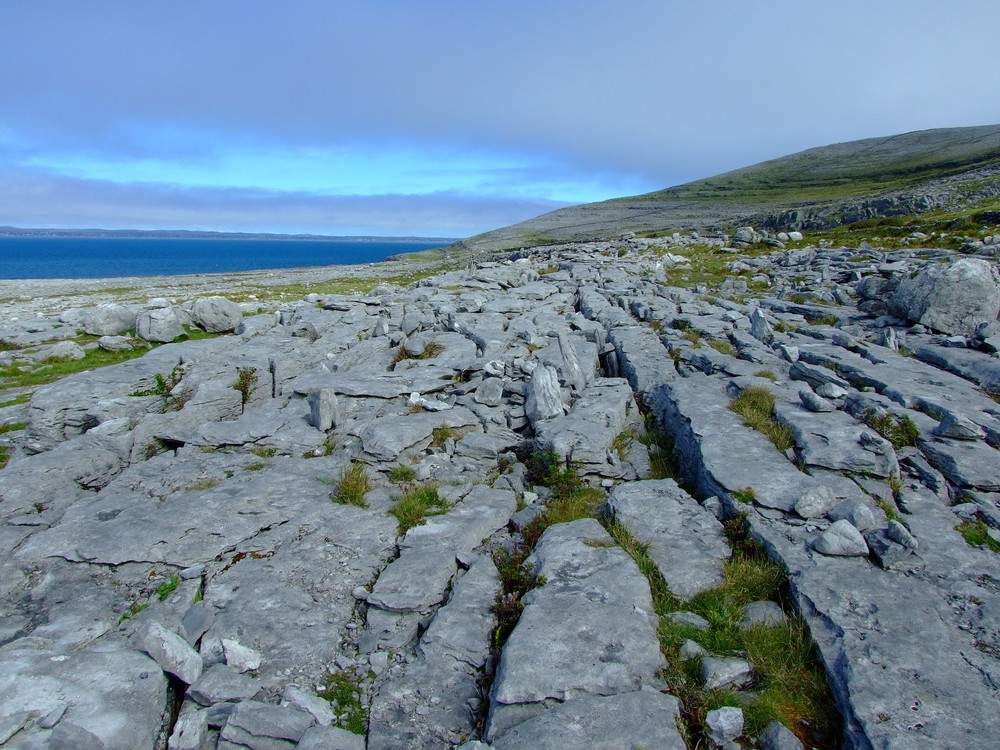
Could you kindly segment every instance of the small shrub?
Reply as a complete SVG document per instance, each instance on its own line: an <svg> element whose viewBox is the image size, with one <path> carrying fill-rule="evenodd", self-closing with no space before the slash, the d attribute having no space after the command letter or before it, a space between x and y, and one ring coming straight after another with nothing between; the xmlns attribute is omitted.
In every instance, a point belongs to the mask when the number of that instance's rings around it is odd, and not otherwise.
<svg viewBox="0 0 1000 750"><path fill-rule="evenodd" d="M447 501L439 496L436 483L427 485L406 487L402 496L389 512L398 519L398 534L402 536L413 527L424 524L427 515L435 515L445 512L450 505Z"/></svg>
<svg viewBox="0 0 1000 750"><path fill-rule="evenodd" d="M368 506L363 498L371 488L371 480L363 464L353 463L343 469L338 478L336 491L332 494L331 499L340 504L348 504L363 508Z"/></svg>
<svg viewBox="0 0 1000 750"><path fill-rule="evenodd" d="M523 595L535 587L538 581L532 566L524 562L531 551L526 544L515 548L512 553L500 548L494 550L492 557L498 573L500 588L495 597L493 608L498 624L494 631L494 646L498 649L502 648L520 618L524 605L522 599Z"/></svg>
<svg viewBox="0 0 1000 750"><path fill-rule="evenodd" d="M528 463L528 480L534 484L552 488L554 498L564 497L572 495L583 487L583 483L578 474L575 466L567 466L557 454L549 448L543 451L537 451L532 454Z"/></svg>

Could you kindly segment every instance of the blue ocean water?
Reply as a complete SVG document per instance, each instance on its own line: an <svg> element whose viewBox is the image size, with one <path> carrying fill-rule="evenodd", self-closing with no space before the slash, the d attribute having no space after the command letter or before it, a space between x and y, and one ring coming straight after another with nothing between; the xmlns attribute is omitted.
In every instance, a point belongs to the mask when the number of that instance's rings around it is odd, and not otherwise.
<svg viewBox="0 0 1000 750"><path fill-rule="evenodd" d="M204 238L0 237L0 279L54 278L91 278L214 273L378 262L391 255L439 247L449 243L441 240L264 239Z"/></svg>

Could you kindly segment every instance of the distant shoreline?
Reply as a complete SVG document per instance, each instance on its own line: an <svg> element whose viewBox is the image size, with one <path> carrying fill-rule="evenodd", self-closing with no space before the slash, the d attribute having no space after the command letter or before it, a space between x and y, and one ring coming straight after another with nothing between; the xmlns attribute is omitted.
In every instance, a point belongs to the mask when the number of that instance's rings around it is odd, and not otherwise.
<svg viewBox="0 0 1000 750"><path fill-rule="evenodd" d="M460 238L413 236L343 235L296 234L251 232L229 232L198 230L77 229L45 228L24 228L9 226L0 226L0 238L72 238L91 239L95 238L150 239L192 239L283 240L371 242L392 243L433 242L447 244L457 242Z"/></svg>

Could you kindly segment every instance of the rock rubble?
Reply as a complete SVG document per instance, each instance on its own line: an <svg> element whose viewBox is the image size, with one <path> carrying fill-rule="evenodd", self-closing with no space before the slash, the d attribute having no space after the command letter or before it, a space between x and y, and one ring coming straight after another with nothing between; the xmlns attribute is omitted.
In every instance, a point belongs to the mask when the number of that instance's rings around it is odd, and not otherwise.
<svg viewBox="0 0 1000 750"><path fill-rule="evenodd" d="M508 641L497 649L494 606L501 583L492 553L519 543L519 531L544 508L549 491L529 481L528 456L544 452L604 493L604 512L641 542L673 595L683 602L718 585L731 550L721 520L744 516L747 530L787 572L791 603L816 645L842 720L845 747L991 748L1000 725L1000 556L968 544L956 528L963 521L1000 529L1000 371L995 348L998 289L995 262L930 250L741 250L712 243L728 264L721 291L676 286L691 239L676 235L665 250L637 238L532 249L364 295L315 295L254 316L213 295L179 311L158 302L142 310L106 306L64 315L100 336L136 331L156 342L190 321L226 336L159 346L138 359L66 378L35 390L29 404L0 408L5 423L26 423L3 436L12 456L0 475L0 748L210 748L413 748L684 747L681 701L668 694L650 584L635 562L594 518L551 525L528 560L539 578ZM754 667L734 654L710 654L692 639L682 652L699 659L706 683L753 689ZM728 407L747 392L770 394L770 419L790 441L781 448ZM408 490L433 483L441 504L401 536L392 510ZM636 439L646 420L671 438L679 481L650 479L659 448ZM738 707L711 711L702 735L726 747L748 732ZM773 602L755 602L744 611L746 627L784 627L786 614ZM351 501L336 502L350 467L362 466L368 486ZM794 747L791 730L777 723L753 739L768 747Z"/></svg>

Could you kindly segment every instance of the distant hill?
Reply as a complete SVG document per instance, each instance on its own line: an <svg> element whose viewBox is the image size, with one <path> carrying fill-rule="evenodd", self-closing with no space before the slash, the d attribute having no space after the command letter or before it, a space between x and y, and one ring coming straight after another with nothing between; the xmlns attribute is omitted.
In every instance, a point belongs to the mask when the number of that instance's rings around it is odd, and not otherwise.
<svg viewBox="0 0 1000 750"><path fill-rule="evenodd" d="M454 246L474 253L504 250L530 245L615 237L627 231L648 234L677 231L724 231L745 224L786 229L828 228L881 217L947 210L1000 210L1000 125L929 130L815 148L653 193L560 209L521 223L475 236Z"/></svg>

